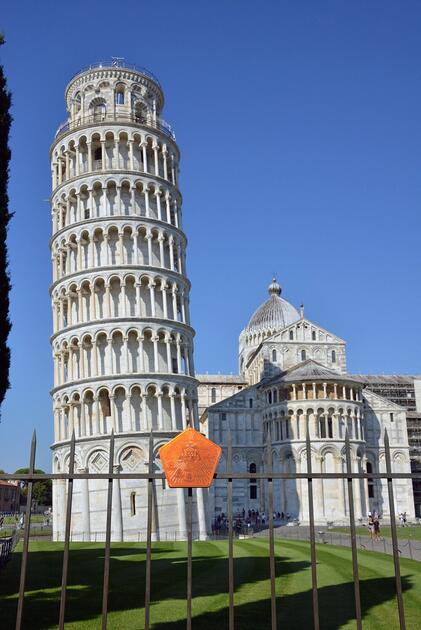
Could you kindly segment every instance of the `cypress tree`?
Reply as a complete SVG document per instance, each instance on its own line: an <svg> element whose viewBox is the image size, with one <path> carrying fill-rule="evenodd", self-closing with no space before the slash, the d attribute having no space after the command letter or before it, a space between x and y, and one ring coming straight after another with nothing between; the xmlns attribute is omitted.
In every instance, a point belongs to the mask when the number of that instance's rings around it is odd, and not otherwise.
<svg viewBox="0 0 421 630"><path fill-rule="evenodd" d="M12 215L9 211L8 204L9 204L8 193L9 165L11 154L9 147L9 136L12 119L10 114L11 100L11 95L7 88L7 84L3 66L0 64L0 406L3 401L9 385L10 351L7 342L11 326L9 315L9 294L11 286L8 270L7 235L8 224ZM0 46L4 44L4 36L0 34Z"/></svg>

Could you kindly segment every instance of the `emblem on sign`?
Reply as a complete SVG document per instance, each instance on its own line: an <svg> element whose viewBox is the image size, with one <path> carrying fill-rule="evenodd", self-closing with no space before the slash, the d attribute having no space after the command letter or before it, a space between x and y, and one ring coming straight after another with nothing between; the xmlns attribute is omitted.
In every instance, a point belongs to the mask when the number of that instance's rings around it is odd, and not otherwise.
<svg viewBox="0 0 421 630"><path fill-rule="evenodd" d="M159 454L168 483L170 488L195 487L209 487L211 483L219 461L222 448L192 428L188 428L174 438L159 449Z"/></svg>

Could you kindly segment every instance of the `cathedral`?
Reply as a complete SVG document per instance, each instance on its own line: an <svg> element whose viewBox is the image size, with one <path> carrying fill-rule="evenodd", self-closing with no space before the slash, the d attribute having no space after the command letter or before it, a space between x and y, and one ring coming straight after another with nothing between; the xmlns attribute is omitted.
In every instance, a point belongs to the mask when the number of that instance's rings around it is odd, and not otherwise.
<svg viewBox="0 0 421 630"><path fill-rule="evenodd" d="M201 421L209 437L223 447L224 455L219 464L219 470L225 470L227 439L231 433L234 470L240 472L256 472L267 470L268 448L272 451L272 470L282 472L306 472L306 434L309 429L313 472L345 472L345 436L347 430L351 447L351 461L353 472L385 472L384 437L386 428L390 439L393 472L411 472L405 408L365 388L364 379L346 373L346 341L305 317L303 306L298 310L281 296L281 287L274 278L268 289L269 297L254 313L239 339L239 377L198 375ZM350 519L345 479L316 479L314 483L315 521L320 524L345 522ZM291 522L309 523L307 480L274 480L274 511L290 515ZM387 520L389 513L386 480L361 480L354 484L355 515L357 519L366 519L369 511L376 511ZM267 513L268 505L264 482L236 480L233 490L233 512L253 510ZM414 504L411 479L395 480L395 513L406 512L409 518L414 518ZM216 480L209 491L208 510L212 518L227 512L226 483Z"/></svg>

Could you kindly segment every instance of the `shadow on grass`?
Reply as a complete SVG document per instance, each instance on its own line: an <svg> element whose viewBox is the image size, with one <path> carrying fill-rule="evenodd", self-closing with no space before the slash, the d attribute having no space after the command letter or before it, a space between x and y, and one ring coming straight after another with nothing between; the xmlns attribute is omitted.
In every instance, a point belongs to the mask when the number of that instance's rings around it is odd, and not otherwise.
<svg viewBox="0 0 421 630"><path fill-rule="evenodd" d="M29 559L23 626L26 630L42 630L56 626L58 621L62 560L62 550L31 551ZM97 619L101 610L104 549L95 546L71 549L66 614L66 622L79 622ZM219 596L216 612L201 612L199 606L207 605L193 600L194 625L202 630L227 627L228 599L227 557L211 543L207 543L208 555L195 555L193 561L193 594L195 598L202 596ZM185 621L170 622L160 619L163 609L156 606L168 600L184 602L186 591L186 562L179 548L157 543L153 549L151 602L153 606L151 613L153 628L159 630L185 628ZM145 563L143 545L127 547L111 547L109 612L121 612L143 607ZM248 556L235 558L234 569L236 580L236 591L242 584L255 585L256 589L251 596L259 601L237 604L235 610L236 628L259 630L270 626L270 610L269 585L260 583L268 580L269 572L268 558L252 551ZM296 561L276 556L276 576L281 577L301 573L303 589L300 593L281 596L278 600L278 627L301 630L312 627L310 577L309 572L310 562ZM319 589L322 628L337 628L354 618L354 595L352 582ZM5 570L0 573L1 629L14 628L21 556L18 552ZM371 608L394 598L395 586L393 578L380 578L361 581L363 614ZM136 625L121 625L126 629L143 627L143 612L138 609ZM404 590L410 588L410 582L405 577L401 582ZM172 552L173 557L164 557Z"/></svg>
<svg viewBox="0 0 421 630"><path fill-rule="evenodd" d="M320 627L324 630L337 630L355 618L353 582L319 588ZM304 630L313 628L312 603L312 594L311 589L294 594L289 594L277 598L277 627L292 630ZM235 605L235 627L243 630L269 630L271 626L270 598L252 602L245 604ZM363 619L371 608L393 599L395 595L395 578L379 578L360 581L361 589L367 589L367 593L361 597L362 615ZM194 627L206 630L217 628L223 629L228 627L228 610L225 608L216 612L208 612L195 616L193 620ZM187 624L182 622L153 623L153 630L184 630ZM411 586L407 578L402 578L402 590L407 590ZM395 627L389 618L386 623L391 627Z"/></svg>

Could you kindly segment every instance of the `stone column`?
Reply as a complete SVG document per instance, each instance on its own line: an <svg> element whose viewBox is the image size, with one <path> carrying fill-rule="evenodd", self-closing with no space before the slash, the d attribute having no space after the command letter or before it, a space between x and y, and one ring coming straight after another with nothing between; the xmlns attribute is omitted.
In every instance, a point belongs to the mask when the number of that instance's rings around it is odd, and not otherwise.
<svg viewBox="0 0 421 630"><path fill-rule="evenodd" d="M147 187L145 187L143 191L145 198L145 217L148 218L150 217L149 197L149 191Z"/></svg>
<svg viewBox="0 0 421 630"><path fill-rule="evenodd" d="M199 531L199 540L206 540L207 538L206 514L205 509L205 505L203 493L203 488L196 488L197 506L198 513Z"/></svg>
<svg viewBox="0 0 421 630"><path fill-rule="evenodd" d="M156 374L159 370L158 349L158 338L156 334L152 337L153 346L154 362L154 371Z"/></svg>
<svg viewBox="0 0 421 630"><path fill-rule="evenodd" d="M175 431L177 430L177 422L175 406L175 395L174 393L170 393L170 397L171 415L171 422L172 430Z"/></svg>
<svg viewBox="0 0 421 630"><path fill-rule="evenodd" d="M122 511L121 498L120 479L118 478L113 480L112 497L112 512L111 519L112 521L111 526L112 540L117 542L123 541L123 534ZM113 473L117 475L120 471L120 465L113 465Z"/></svg>
<svg viewBox="0 0 421 630"><path fill-rule="evenodd" d="M186 510L185 499L185 493L184 488L177 488L176 493L177 491L177 503L178 519L180 539L182 540L186 540L187 536Z"/></svg>
<svg viewBox="0 0 421 630"><path fill-rule="evenodd" d="M156 395L158 404L158 430L163 430L163 416L162 397L162 393L157 391Z"/></svg>
<svg viewBox="0 0 421 630"><path fill-rule="evenodd" d="M80 479L81 503L81 527L82 541L86 542L90 542L90 513L89 490L89 479ZM89 473L89 468L81 468L77 471L81 474Z"/></svg>

